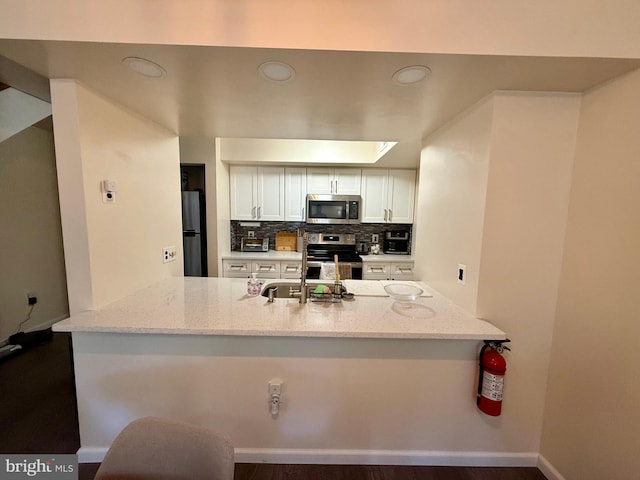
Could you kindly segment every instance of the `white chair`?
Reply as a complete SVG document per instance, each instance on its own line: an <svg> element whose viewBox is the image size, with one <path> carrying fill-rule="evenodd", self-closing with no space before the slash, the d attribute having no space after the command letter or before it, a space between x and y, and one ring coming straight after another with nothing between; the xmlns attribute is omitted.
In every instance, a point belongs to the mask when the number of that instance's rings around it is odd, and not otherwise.
<svg viewBox="0 0 640 480"><path fill-rule="evenodd" d="M226 435L202 427L154 417L145 417L132 422L115 438L95 476L95 480L232 480L234 475L234 450Z"/></svg>

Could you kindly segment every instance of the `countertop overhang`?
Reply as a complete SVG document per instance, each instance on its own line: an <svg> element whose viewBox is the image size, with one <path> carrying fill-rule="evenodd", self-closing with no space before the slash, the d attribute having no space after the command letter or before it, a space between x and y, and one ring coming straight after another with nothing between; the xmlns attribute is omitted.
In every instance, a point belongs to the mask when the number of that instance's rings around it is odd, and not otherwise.
<svg viewBox="0 0 640 480"><path fill-rule="evenodd" d="M52 326L55 331L80 332L203 335L265 336L298 337L443 339L478 340L504 340L507 334L488 322L476 318L424 284L417 282L431 293L433 297L421 297L410 307L400 305L391 298L362 296L354 300L335 303L309 302L301 305L297 299L278 298L271 304L263 296L251 297L246 294L246 279L181 277L166 279L99 309L76 314Z"/></svg>

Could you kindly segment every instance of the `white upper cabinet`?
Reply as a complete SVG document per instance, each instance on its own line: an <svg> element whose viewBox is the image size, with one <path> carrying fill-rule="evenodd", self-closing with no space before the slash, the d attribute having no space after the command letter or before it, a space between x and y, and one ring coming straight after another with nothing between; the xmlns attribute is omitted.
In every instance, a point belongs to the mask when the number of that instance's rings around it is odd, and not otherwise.
<svg viewBox="0 0 640 480"><path fill-rule="evenodd" d="M362 215L362 222L369 223L412 223L414 211L416 170L363 169L362 178L362 196L363 200Z"/></svg>
<svg viewBox="0 0 640 480"><path fill-rule="evenodd" d="M310 194L327 194L350 195L360 195L362 169L358 168L307 168L307 192Z"/></svg>
<svg viewBox="0 0 640 480"><path fill-rule="evenodd" d="M306 217L305 205L307 189L306 168L285 168L285 221L293 221L300 222L305 221Z"/></svg>
<svg viewBox="0 0 640 480"><path fill-rule="evenodd" d="M232 220L245 220L280 221L284 220L284 168L277 167L230 166L230 203Z"/></svg>

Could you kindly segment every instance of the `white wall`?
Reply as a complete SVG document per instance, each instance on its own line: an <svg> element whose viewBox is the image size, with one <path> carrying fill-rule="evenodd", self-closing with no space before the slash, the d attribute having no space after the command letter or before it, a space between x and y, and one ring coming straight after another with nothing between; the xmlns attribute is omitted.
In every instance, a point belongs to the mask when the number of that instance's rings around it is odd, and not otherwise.
<svg viewBox="0 0 640 480"><path fill-rule="evenodd" d="M508 354L508 370L505 410L505 419L513 429L505 429L506 434L519 436L519 430L530 433L534 448L538 449L541 434L551 345L571 183L571 177L581 98L571 94L499 93L494 96L494 110L487 193L478 289L477 315L488 320L506 332L513 343L513 351Z"/></svg>
<svg viewBox="0 0 640 480"><path fill-rule="evenodd" d="M513 342L513 352L506 354L508 366L502 418L485 420L495 429L494 434L506 444L518 442L523 450L537 451L540 443L552 333L570 187L570 182L580 103L579 95L520 93L497 93L464 114L447 126L426 139L421 160L421 187L419 197L419 226L416 231L416 267L422 278L460 305L504 330ZM466 263L468 276L465 286L456 282L457 263Z"/></svg>
<svg viewBox="0 0 640 480"><path fill-rule="evenodd" d="M71 80L52 80L51 85L61 210L70 306L71 313L102 306L165 277L182 274L182 251L179 156L178 137L163 128L131 113ZM117 181L116 203L103 203L100 183L104 178ZM163 265L162 249L166 246L176 246L178 259Z"/></svg>
<svg viewBox="0 0 640 480"><path fill-rule="evenodd" d="M221 256L230 252L231 248L230 241L230 183L229 164L220 160L220 144L219 139L216 139L216 190L217 196L216 200L217 240L219 257L218 258L218 271L223 272Z"/></svg>
<svg viewBox="0 0 640 480"><path fill-rule="evenodd" d="M640 326L640 304L638 300L638 272L640 268L640 218L637 211L640 200L640 138L637 127L640 123L640 72L636 71L586 94L583 100L576 152L553 345L541 453L567 480L625 479L637 476L640 466L637 450L640 419L640 383L638 374Z"/></svg>
<svg viewBox="0 0 640 480"><path fill-rule="evenodd" d="M418 200L416 206L414 237L414 251L417 276L470 312L475 312L476 308L486 193L489 167L489 149L494 105L493 98L489 97L478 104L425 140L420 163ZM457 283L457 267L459 263L467 265L467 278L465 287Z"/></svg>
<svg viewBox="0 0 640 480"><path fill-rule="evenodd" d="M204 165L205 169L206 212L207 240L207 252L208 276L214 277L218 275L218 261L217 212L215 139L203 137L187 137L181 136L179 142L181 163Z"/></svg>
<svg viewBox="0 0 640 480"><path fill-rule="evenodd" d="M488 54L612 57L640 57L640 30L637 26L639 4L634 0L608 0L605 9L600 1L558 0L548 5L525 0L459 2L412 0L377 0L373 9L369 0L300 0L293 2L286 0L238 0L231 2L224 0L160 0L153 2L153 12L149 12L149 1L137 0L95 3L88 6L86 0L24 0L20 2L0 0L0 11L11 13L0 17L0 37L163 44L180 44L310 49ZM124 2L128 14L122 15Z"/></svg>
<svg viewBox="0 0 640 480"><path fill-rule="evenodd" d="M2 268L0 274L0 341L17 332L19 324L28 316L27 292L35 293L38 299L29 320L21 326L21 331L46 326L67 316L68 308L55 165L55 159L52 132L34 127L30 127L0 143L0 264Z"/></svg>
<svg viewBox="0 0 640 480"><path fill-rule="evenodd" d="M230 337L215 336L73 333L80 422L80 461L100 461L115 435L132 419L146 415L159 415L219 429L229 434L237 452L236 461L287 463L347 463L477 465L536 465L537 443L532 444L528 431L517 433L507 418L491 420L479 413L474 403L477 341L324 338ZM281 412L276 420L269 413L268 382L276 377L283 381Z"/></svg>

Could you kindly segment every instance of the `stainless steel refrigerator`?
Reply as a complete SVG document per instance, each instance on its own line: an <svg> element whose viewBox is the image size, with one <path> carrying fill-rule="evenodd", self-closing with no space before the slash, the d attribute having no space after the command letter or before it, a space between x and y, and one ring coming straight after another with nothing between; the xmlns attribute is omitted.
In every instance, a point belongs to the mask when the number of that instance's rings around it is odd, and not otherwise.
<svg viewBox="0 0 640 480"><path fill-rule="evenodd" d="M184 276L207 276L206 253L204 213L204 205L202 193L198 191L182 191L182 213L183 235L184 271Z"/></svg>

